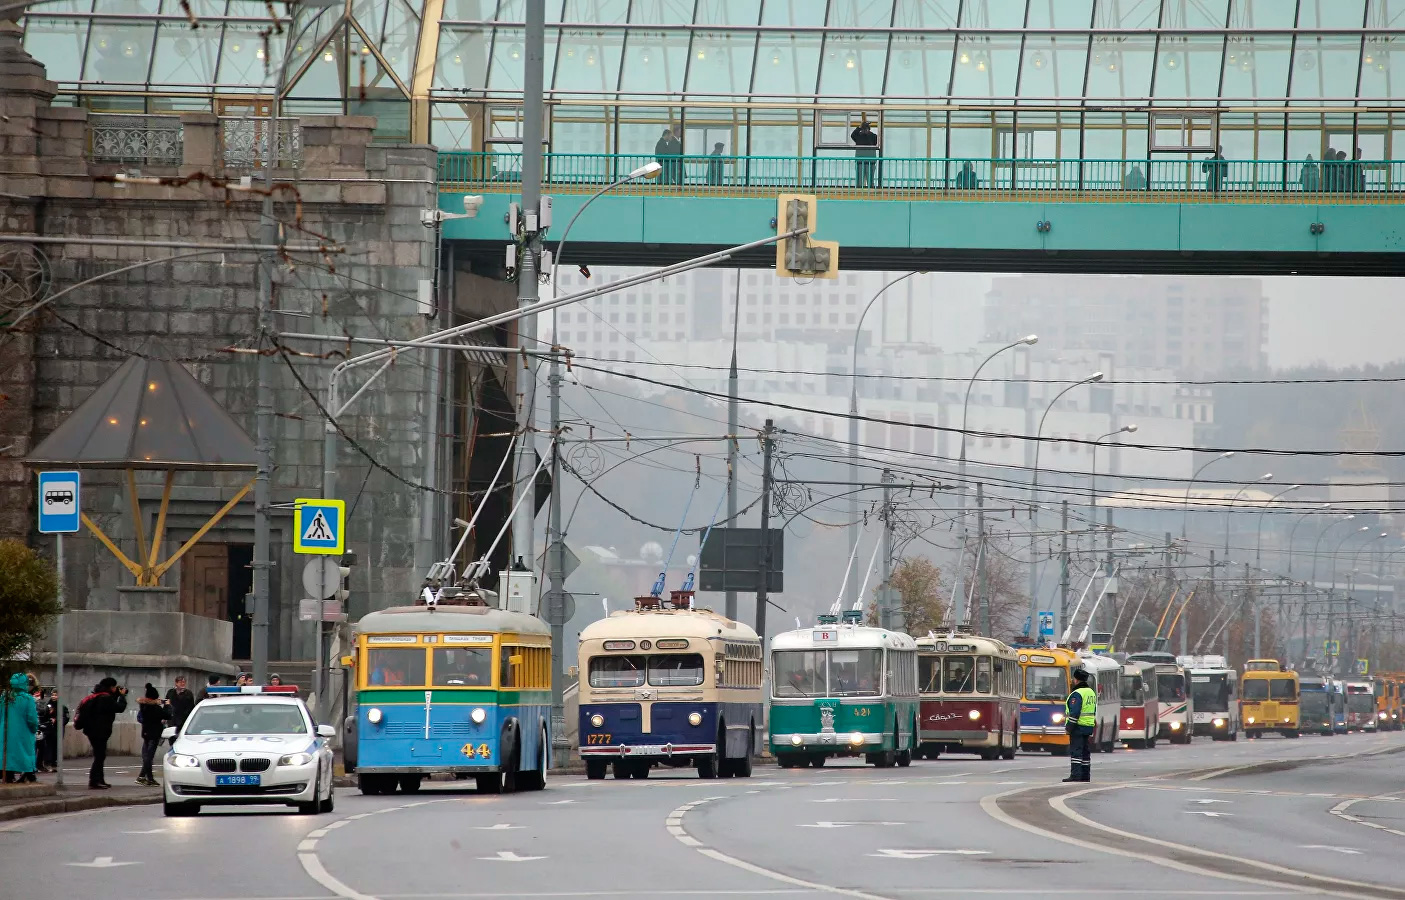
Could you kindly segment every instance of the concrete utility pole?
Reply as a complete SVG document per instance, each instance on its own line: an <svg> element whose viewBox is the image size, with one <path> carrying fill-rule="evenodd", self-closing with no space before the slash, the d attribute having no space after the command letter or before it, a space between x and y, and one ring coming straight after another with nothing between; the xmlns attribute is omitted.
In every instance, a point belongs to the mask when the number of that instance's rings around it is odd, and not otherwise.
<svg viewBox="0 0 1405 900"><path fill-rule="evenodd" d="M521 182L521 219L519 233L513 236L518 245L518 311L534 306L539 298L538 270L542 245L541 208L541 186L543 174L543 108L545 0L526 0L525 13ZM536 453L534 435L536 366L531 357L526 357L525 367L517 369L518 391L517 429L521 436L517 444L513 495L517 510L512 525L512 557L521 559L525 565L532 565L536 506L530 495L535 488ZM522 350L536 349L536 315L528 315L518 320L517 347ZM553 684L561 678L561 672L553 672ZM526 492L527 502L516 503ZM554 482L552 492L560 489Z"/></svg>
<svg viewBox="0 0 1405 900"><path fill-rule="evenodd" d="M986 562L986 540L985 519L983 503L983 483L978 483L976 496L978 528L979 535L977 560L978 568L978 585L977 589L981 606L981 635L991 637L990 606Z"/></svg>
<svg viewBox="0 0 1405 900"><path fill-rule="evenodd" d="M1261 658L1261 627L1257 593L1250 582L1250 565L1245 563L1245 572L1246 590L1251 591L1250 604L1254 618L1254 658Z"/></svg>
<svg viewBox="0 0 1405 900"><path fill-rule="evenodd" d="M770 500L772 485L773 420L768 418L765 422L763 434L763 457L762 490L760 516L760 559L755 618L755 629L765 646L769 575L772 563L769 538L770 532Z"/></svg>
<svg viewBox="0 0 1405 900"><path fill-rule="evenodd" d="M1070 556L1068 542L1069 518L1068 501L1064 499L1061 503L1061 550L1058 619L1055 628L1054 634L1059 634L1064 626L1067 615L1068 598L1070 587Z"/></svg>
<svg viewBox="0 0 1405 900"><path fill-rule="evenodd" d="M554 738L565 738L564 686L564 628L566 620L564 555L565 547L562 531L561 472L560 456L561 440L561 378L559 353L553 352L548 383L551 425L553 438L551 449L551 473L552 485L548 518L547 554L548 602L560 604L550 617L552 641L552 718L551 733Z"/></svg>
<svg viewBox="0 0 1405 900"><path fill-rule="evenodd" d="M878 599L879 625L889 629L905 627L905 623L894 623L896 611L892 602L890 587L893 549L892 492L891 483L894 479L892 472L885 468L882 472L881 479L883 486L883 523L881 558L881 578Z"/></svg>
<svg viewBox="0 0 1405 900"><path fill-rule="evenodd" d="M736 274L734 313L734 330L728 382L728 433L730 437L727 443L727 527L735 527L738 510L737 484L738 464L738 450L737 437L739 422L738 400L739 392L738 363L738 345L740 310L741 272L738 267ZM737 621L738 611L738 597L736 591L726 591L724 601L724 614L729 620Z"/></svg>

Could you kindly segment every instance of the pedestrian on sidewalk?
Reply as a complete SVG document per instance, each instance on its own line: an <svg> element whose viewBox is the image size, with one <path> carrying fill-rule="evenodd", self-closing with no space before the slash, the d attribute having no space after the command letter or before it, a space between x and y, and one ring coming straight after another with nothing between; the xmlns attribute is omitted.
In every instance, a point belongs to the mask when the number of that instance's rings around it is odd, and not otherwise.
<svg viewBox="0 0 1405 900"><path fill-rule="evenodd" d="M60 728L66 728L70 720L69 709L60 703L58 689L51 689L48 699L38 704L41 715L41 730L45 732L44 751L41 761L49 771L58 771L58 733ZM47 711L47 720L44 716Z"/></svg>
<svg viewBox="0 0 1405 900"><path fill-rule="evenodd" d="M137 718L140 725L143 742L141 755L142 763L141 770L135 781L139 784L151 786L157 785L152 770L153 762L161 741L161 734L171 713L168 705L162 701L156 688L150 683L146 683L143 697L139 698Z"/></svg>
<svg viewBox="0 0 1405 900"><path fill-rule="evenodd" d="M1064 782L1091 782L1091 745L1096 727L1096 694L1089 686L1089 675L1083 668L1077 668L1073 673L1075 687L1066 700L1065 718L1066 730L1069 736L1070 775Z"/></svg>
<svg viewBox="0 0 1405 900"><path fill-rule="evenodd" d="M47 764L49 756L48 742L51 738L51 715L50 708L43 695L43 691L39 687L36 679L32 674L28 676L30 691L35 703L38 720L38 728L36 732L36 773L47 773L51 770Z"/></svg>
<svg viewBox="0 0 1405 900"><path fill-rule="evenodd" d="M176 728L178 735L184 726L196 703L196 699L193 693L187 688L187 679L183 674L175 679L175 687L168 691L165 698L170 712L170 724ZM171 746L175 743L176 737L170 739Z"/></svg>
<svg viewBox="0 0 1405 900"><path fill-rule="evenodd" d="M116 716L127 709L127 689L118 687L115 678L105 677L95 687L94 693L85 698L76 711L76 727L88 737L93 751L93 759L89 775L89 789L107 789L111 787L106 781L104 768L108 744Z"/></svg>
<svg viewBox="0 0 1405 900"><path fill-rule="evenodd" d="M219 686L221 677L217 674L210 674L207 679L207 685L200 693L198 700L202 702L210 697L209 688Z"/></svg>
<svg viewBox="0 0 1405 900"><path fill-rule="evenodd" d="M33 698L29 692L29 677L22 673L16 673L11 676L8 687L0 698L0 734L3 738L0 749L0 777L7 783L18 781L35 781L34 773L36 766L36 735L38 731L38 717Z"/></svg>

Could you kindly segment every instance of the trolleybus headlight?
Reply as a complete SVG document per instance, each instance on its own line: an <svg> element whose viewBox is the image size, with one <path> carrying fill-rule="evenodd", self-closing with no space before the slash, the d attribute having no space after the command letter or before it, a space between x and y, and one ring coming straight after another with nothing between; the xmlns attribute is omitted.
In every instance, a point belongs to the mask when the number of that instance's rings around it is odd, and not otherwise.
<svg viewBox="0 0 1405 900"><path fill-rule="evenodd" d="M850 736L849 740L852 745L857 746L861 745L864 741L864 737L862 733L858 732L854 732Z"/></svg>
<svg viewBox="0 0 1405 900"><path fill-rule="evenodd" d="M1255 724L1256 720L1255 717L1251 716L1247 718L1247 724Z"/></svg>
<svg viewBox="0 0 1405 900"><path fill-rule="evenodd" d="M598 728L603 727L604 721L604 717L598 713L592 715L590 718L590 722L593 727Z"/></svg>
<svg viewBox="0 0 1405 900"><path fill-rule="evenodd" d="M1291 722L1291 718L1289 717L1284 717L1282 721L1286 724Z"/></svg>
<svg viewBox="0 0 1405 900"><path fill-rule="evenodd" d="M696 727L702 724L703 718L700 712L693 712L689 714L688 719L689 724Z"/></svg>
<svg viewBox="0 0 1405 900"><path fill-rule="evenodd" d="M978 709L973 709L968 712L968 718L973 721L978 721L981 717L981 713Z"/></svg>
<svg viewBox="0 0 1405 900"><path fill-rule="evenodd" d="M1386 714L1383 712L1378 715L1379 719L1383 720L1386 718Z"/></svg>
<svg viewBox="0 0 1405 900"><path fill-rule="evenodd" d="M1051 719L1052 723L1056 725L1062 723L1065 718L1065 714L1058 712L1052 713Z"/></svg>
<svg viewBox="0 0 1405 900"><path fill-rule="evenodd" d="M1172 721L1170 725L1171 730L1175 731L1180 729L1182 723L1177 721Z"/></svg>
<svg viewBox="0 0 1405 900"><path fill-rule="evenodd" d="M790 739L790 743L794 746L801 746L803 742L801 735L797 734L793 734Z"/></svg>
<svg viewBox="0 0 1405 900"><path fill-rule="evenodd" d="M1223 727L1226 721L1222 718L1214 718L1213 721L1213 726L1217 728Z"/></svg>
<svg viewBox="0 0 1405 900"><path fill-rule="evenodd" d="M380 724L383 718L382 710L373 707L367 711L367 718L370 723L374 725Z"/></svg>
<svg viewBox="0 0 1405 900"><path fill-rule="evenodd" d="M300 752L279 757L279 766L301 766L306 765L313 760L313 755L305 752Z"/></svg>
<svg viewBox="0 0 1405 900"><path fill-rule="evenodd" d="M471 721L476 724L482 724L487 718L486 710L481 707L475 707L470 714Z"/></svg>
<svg viewBox="0 0 1405 900"><path fill-rule="evenodd" d="M1133 718L1127 717L1125 720L1125 725L1132 726L1134 722Z"/></svg>

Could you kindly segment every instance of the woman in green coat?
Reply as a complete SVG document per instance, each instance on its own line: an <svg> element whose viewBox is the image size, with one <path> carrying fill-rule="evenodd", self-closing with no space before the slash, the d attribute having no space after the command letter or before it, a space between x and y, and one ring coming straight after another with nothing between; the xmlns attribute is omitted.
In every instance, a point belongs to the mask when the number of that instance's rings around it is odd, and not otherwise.
<svg viewBox="0 0 1405 900"><path fill-rule="evenodd" d="M0 771L5 781L32 780L36 765L36 734L38 730L38 717L35 702L29 692L29 680L23 673L16 673L10 678L9 689L0 694L0 725L3 729L3 746L0 750Z"/></svg>

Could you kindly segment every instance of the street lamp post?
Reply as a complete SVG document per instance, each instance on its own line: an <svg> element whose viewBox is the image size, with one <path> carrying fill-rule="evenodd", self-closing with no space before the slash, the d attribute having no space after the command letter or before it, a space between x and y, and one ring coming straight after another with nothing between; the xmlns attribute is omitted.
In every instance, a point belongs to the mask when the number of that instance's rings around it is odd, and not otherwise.
<svg viewBox="0 0 1405 900"><path fill-rule="evenodd" d="M1301 485L1293 485L1271 496L1260 513L1256 530L1256 543L1255 566L1256 570L1261 570L1261 549L1262 529L1263 519L1268 507L1281 497L1299 489Z"/></svg>
<svg viewBox="0 0 1405 900"><path fill-rule="evenodd" d="M1090 468L1090 505L1092 512L1091 519L1096 526L1096 512L1097 508L1096 497L1096 458L1099 445L1105 439L1123 433L1135 433L1138 429L1137 424L1130 424L1109 433L1099 436L1092 446L1092 458Z"/></svg>
<svg viewBox="0 0 1405 900"><path fill-rule="evenodd" d="M984 366L1001 353L1020 346L1031 346L1038 342L1038 336L1031 334L1019 340L1001 347L989 355L977 366L970 379L964 396L959 449L959 472L962 490L959 496L959 508L964 514L966 487L966 443L969 407L969 403L971 392Z"/></svg>
<svg viewBox="0 0 1405 900"><path fill-rule="evenodd" d="M1291 529L1287 548L1288 558L1288 574L1292 575L1292 567L1295 533L1298 526L1309 516L1313 515L1314 511L1308 511L1298 518ZM1332 508L1332 503L1323 503L1316 509L1323 510L1327 510Z"/></svg>
<svg viewBox="0 0 1405 900"><path fill-rule="evenodd" d="M1349 533L1342 538L1338 543L1332 554L1333 563L1332 570L1332 583L1331 592L1334 596L1337 586L1337 558L1340 553L1343 546L1348 540L1370 530L1370 526L1364 525L1354 531Z"/></svg>
<svg viewBox="0 0 1405 900"><path fill-rule="evenodd" d="M1039 507L1037 498L1039 457L1042 441L1042 429L1048 415L1063 396L1074 389L1083 385L1100 382L1104 377L1104 373L1099 371L1083 379L1067 385L1058 391L1047 405L1036 428L1030 495L1031 517L1029 572L1028 577L1029 602L1030 604L1029 619L1031 631L1037 621L1038 612L1037 587L1037 567L1038 513ZM1055 628L1063 628L1066 623L1058 622ZM963 423L963 445L965 428Z"/></svg>
<svg viewBox="0 0 1405 900"><path fill-rule="evenodd" d="M1190 492L1193 485L1203 471L1211 465L1220 460L1232 458L1235 451L1227 451L1206 462L1196 469L1187 485L1184 501L1182 539L1183 543L1187 536L1187 530Z"/></svg>
<svg viewBox="0 0 1405 900"><path fill-rule="evenodd" d="M1259 477L1255 482L1242 486L1238 492L1232 496L1226 507L1225 516L1225 539L1224 550L1226 561L1228 561L1229 555L1230 518L1233 506L1243 494L1247 490L1254 484L1266 482L1272 480L1274 474L1270 472Z"/></svg>
<svg viewBox="0 0 1405 900"><path fill-rule="evenodd" d="M1348 515L1336 522L1330 523L1322 529L1316 542L1315 542L1312 556L1313 562L1310 578L1310 584L1313 590L1317 590L1315 578L1315 574L1317 565L1318 552L1322 540L1330 529L1336 525L1345 522L1354 520L1355 515Z"/></svg>
<svg viewBox="0 0 1405 900"><path fill-rule="evenodd" d="M858 451L859 439L857 390L858 386L857 353L863 325L868 312L889 288L919 273L914 271L906 273L888 281L871 298L860 314L854 333L851 361L851 387L849 409L849 480L851 484L858 484ZM860 538L859 505L857 495L851 495L849 502L849 545L852 556ZM859 588L858 571L850 571L842 592L853 600L859 599L854 594Z"/></svg>

